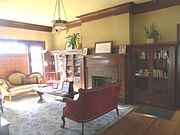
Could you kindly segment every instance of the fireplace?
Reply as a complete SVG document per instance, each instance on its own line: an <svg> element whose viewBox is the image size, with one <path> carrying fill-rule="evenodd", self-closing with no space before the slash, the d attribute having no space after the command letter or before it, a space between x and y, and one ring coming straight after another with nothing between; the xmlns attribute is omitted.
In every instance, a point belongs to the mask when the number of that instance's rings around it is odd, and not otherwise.
<svg viewBox="0 0 180 135"><path fill-rule="evenodd" d="M85 79L85 88L89 89L106 84L111 83L117 82L119 79L119 55L113 54L108 54L106 55L96 55L86 56L84 61L85 61L86 68L85 69L86 78Z"/></svg>
<svg viewBox="0 0 180 135"><path fill-rule="evenodd" d="M112 77L96 76L92 76L92 88L93 88L107 84L113 83L112 82Z"/></svg>

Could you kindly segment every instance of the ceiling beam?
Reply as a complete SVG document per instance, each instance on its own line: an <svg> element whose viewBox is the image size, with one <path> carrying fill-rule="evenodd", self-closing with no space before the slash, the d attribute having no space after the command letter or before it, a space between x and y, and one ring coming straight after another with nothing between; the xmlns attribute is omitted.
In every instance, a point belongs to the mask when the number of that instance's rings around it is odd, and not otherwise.
<svg viewBox="0 0 180 135"><path fill-rule="evenodd" d="M94 20L99 19L110 16L118 15L130 12L130 7L133 3L134 2L131 2L123 4L108 8L94 12L93 12L86 14L78 16L76 17L80 19L82 23Z"/></svg>
<svg viewBox="0 0 180 135"><path fill-rule="evenodd" d="M69 22L68 27L71 28L79 26L83 23L86 22L99 19L106 17L118 15L126 13L136 14L143 13L156 10L173 6L180 5L180 0L153 0L155 1L145 2L147 3L136 4L132 2L130 2L112 7L101 10L78 16L76 17L80 19L78 20L77 20ZM26 29L39 31L50 32L52 31L52 27L26 23L19 22L7 20L0 19L0 26L1 26Z"/></svg>
<svg viewBox="0 0 180 135"><path fill-rule="evenodd" d="M72 21L68 23L68 28L76 27L81 25L81 20L74 20L76 21Z"/></svg>
<svg viewBox="0 0 180 135"><path fill-rule="evenodd" d="M135 4L133 11L133 14L145 13L146 12L157 10L164 8L172 7L173 6L180 5L180 0L155 0L148 2L139 4Z"/></svg>
<svg viewBox="0 0 180 135"><path fill-rule="evenodd" d="M40 31L51 32L52 31L52 27L45 26L32 24L19 22L6 20L0 19L0 26L11 27L15 28L19 28L33 30Z"/></svg>

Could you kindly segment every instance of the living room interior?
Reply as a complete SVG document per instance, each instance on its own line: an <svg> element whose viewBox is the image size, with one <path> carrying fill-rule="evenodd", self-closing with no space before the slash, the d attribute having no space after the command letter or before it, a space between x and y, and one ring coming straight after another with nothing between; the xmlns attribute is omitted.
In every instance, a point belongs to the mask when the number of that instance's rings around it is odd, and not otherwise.
<svg viewBox="0 0 180 135"><path fill-rule="evenodd" d="M106 1L98 0L85 2L81 0L74 1L66 0L47 0L43 1L39 0L26 1L20 0L15 0L11 1L0 1L0 88L1 92L0 101L0 106L3 110L2 119L8 123L0 126L0 135L8 135L28 133L43 134L79 134L128 135L132 134L143 135L145 134L150 135L155 134L178 135L179 131L180 113L179 109L180 105L180 86L179 82L180 76L180 50L179 46L180 38L180 2L177 0L112 0ZM118 105L125 105L117 108L113 106L105 107L108 111L105 117L94 112L89 111L89 116L93 114L99 118L91 121L92 125L75 119L75 121L82 123L82 127L68 120L68 118L74 120L71 116L74 112L69 115L62 111L63 106L69 100L57 101L53 103L51 98L44 93L45 103L36 103L39 97L36 92L39 90L32 91L32 88L26 91L22 90L18 92L13 91L9 85L5 94L2 86L4 80L9 82L14 88L25 83L32 85L33 89L40 84L46 84L52 87L62 87L64 82L68 81L73 82L73 89L78 96L85 95L82 90L95 90L102 85L108 86L112 84L120 82L121 86L118 97ZM91 107L97 97L101 100L99 104L94 104L101 106L101 110L104 114L101 102L105 104L107 100L96 96L88 101ZM32 122L35 120L28 118L34 110L39 110L38 115L37 123ZM150 114L141 113L146 109L150 112L157 109L162 116L154 116ZM157 35L153 41L148 40L151 29L155 29ZM60 20L67 21L67 25L63 21L63 28L56 28L54 24ZM115 111L123 107L127 112L120 111L120 118L117 118L116 112L112 115L111 110ZM70 40L72 36L77 36L77 40L74 48ZM63 116L67 116L65 128L61 128L63 121ZM54 123L49 123L43 108ZM18 124L27 123L21 128L15 125L16 120ZM37 72L41 74L41 80L33 74ZM25 126L28 129L34 128L34 131L25 130ZM22 114L28 110L29 103L29 111L26 115ZM59 106L61 111L55 112ZM51 117L53 113L59 116ZM21 119L21 121L17 121L14 117ZM113 115L111 119L107 119L107 117ZM22 105L18 108L18 103ZM12 112L16 112L13 117ZM93 123L98 125L93 127ZM108 100L110 103L114 100ZM97 124L100 120L100 126ZM30 101L33 103L31 107ZM83 108L79 108L78 112ZM23 80L22 78L29 78ZM68 102L66 106L68 109ZM20 78L17 82L18 77Z"/></svg>

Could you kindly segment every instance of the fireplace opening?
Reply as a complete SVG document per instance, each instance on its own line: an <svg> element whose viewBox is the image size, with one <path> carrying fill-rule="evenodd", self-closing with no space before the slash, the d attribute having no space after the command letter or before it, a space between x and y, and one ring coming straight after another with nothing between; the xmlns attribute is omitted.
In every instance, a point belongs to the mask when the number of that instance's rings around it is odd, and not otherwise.
<svg viewBox="0 0 180 135"><path fill-rule="evenodd" d="M112 82L112 77L96 76L92 76L92 88L93 88L107 84L113 83Z"/></svg>

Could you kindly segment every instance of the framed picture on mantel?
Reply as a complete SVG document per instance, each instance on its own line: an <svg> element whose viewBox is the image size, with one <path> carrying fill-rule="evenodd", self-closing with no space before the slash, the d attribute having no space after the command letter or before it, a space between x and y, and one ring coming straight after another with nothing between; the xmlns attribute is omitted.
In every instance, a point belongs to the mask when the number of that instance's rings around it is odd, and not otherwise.
<svg viewBox="0 0 180 135"><path fill-rule="evenodd" d="M105 41L103 42L96 42L94 47L95 49L95 54L99 54L103 53L104 54L113 52L112 51L112 43L114 42L110 41Z"/></svg>
<svg viewBox="0 0 180 135"><path fill-rule="evenodd" d="M126 52L126 45L120 45L119 48L119 54L125 54Z"/></svg>

